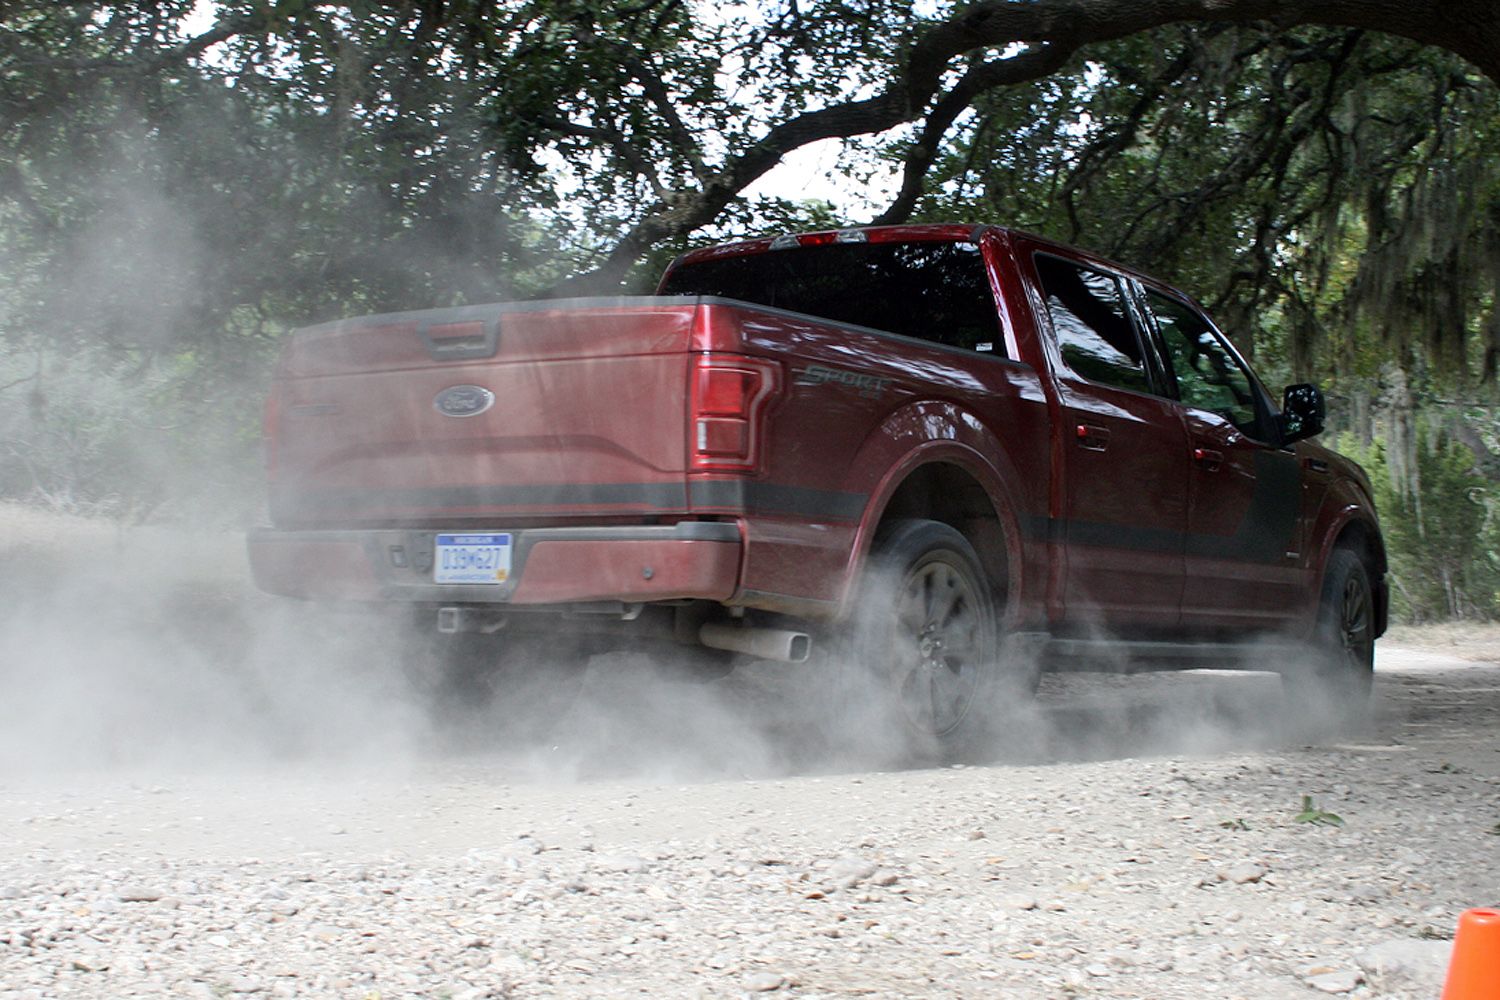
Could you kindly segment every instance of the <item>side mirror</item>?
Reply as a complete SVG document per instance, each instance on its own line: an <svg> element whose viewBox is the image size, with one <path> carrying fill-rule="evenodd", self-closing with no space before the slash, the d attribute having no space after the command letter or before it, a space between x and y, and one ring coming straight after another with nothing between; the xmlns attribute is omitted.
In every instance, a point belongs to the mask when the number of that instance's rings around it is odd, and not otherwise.
<svg viewBox="0 0 1500 1000"><path fill-rule="evenodd" d="M1324 396L1316 385L1303 383L1287 386L1284 391L1282 411L1279 420L1282 443L1288 444L1319 434L1324 428L1326 409Z"/></svg>

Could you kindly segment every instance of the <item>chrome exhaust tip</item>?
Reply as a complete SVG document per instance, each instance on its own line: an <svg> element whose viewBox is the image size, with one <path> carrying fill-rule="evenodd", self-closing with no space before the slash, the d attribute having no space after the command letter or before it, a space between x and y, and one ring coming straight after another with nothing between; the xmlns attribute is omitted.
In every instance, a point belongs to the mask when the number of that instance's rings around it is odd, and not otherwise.
<svg viewBox="0 0 1500 1000"><path fill-rule="evenodd" d="M810 655L812 639L806 632L708 623L700 627L698 637L701 644L707 647L745 654L754 658L793 663L804 663Z"/></svg>

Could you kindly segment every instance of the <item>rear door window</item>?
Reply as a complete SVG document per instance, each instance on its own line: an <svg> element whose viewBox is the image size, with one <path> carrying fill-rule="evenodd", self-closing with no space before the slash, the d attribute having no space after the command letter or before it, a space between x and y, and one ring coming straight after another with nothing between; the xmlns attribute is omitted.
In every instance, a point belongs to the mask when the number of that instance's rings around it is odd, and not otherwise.
<svg viewBox="0 0 1500 1000"><path fill-rule="evenodd" d="M666 277L658 294L717 296L818 317L974 351L1004 355L1005 347L982 253L974 244L946 241L896 243L842 243L791 248L689 263L673 269Z"/></svg>
<svg viewBox="0 0 1500 1000"><path fill-rule="evenodd" d="M1141 345L1127 308L1122 286L1115 276L1049 255L1037 254L1034 260L1048 311L1064 363L1077 375L1097 383L1147 393L1152 391Z"/></svg>

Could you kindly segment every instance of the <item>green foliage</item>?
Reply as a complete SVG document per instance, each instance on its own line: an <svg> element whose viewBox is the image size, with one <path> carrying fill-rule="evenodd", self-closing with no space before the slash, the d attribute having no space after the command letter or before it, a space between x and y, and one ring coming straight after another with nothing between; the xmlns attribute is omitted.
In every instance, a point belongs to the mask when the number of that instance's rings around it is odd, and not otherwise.
<svg viewBox="0 0 1500 1000"><path fill-rule="evenodd" d="M1495 333L1494 293L1500 269L1500 177L1491 154L1500 130L1495 88L1450 55L1386 37L1334 29L1308 29L1274 36L1256 27L1173 27L1093 47L1062 71L1036 83L985 94L930 175L919 217L1000 219L1092 248L1172 280L1201 299L1247 354L1269 356L1276 374L1291 382L1331 371L1376 376L1384 364L1406 365L1412 352L1451 384L1494 378L1494 357L1469 350Z"/></svg>
<svg viewBox="0 0 1500 1000"><path fill-rule="evenodd" d="M1336 814L1322 809L1316 805L1312 797L1304 794L1301 798L1301 809L1294 817L1293 822L1340 827L1344 825L1344 820Z"/></svg>
<svg viewBox="0 0 1500 1000"><path fill-rule="evenodd" d="M187 353L155 361L138 352L128 356L99 349L69 351L46 347L0 359L0 384L10 388L0 394L0 496L25 500L48 508L133 521L191 519L200 524L243 525L258 513L260 493L258 416L265 380L245 377Z"/></svg>
<svg viewBox="0 0 1500 1000"><path fill-rule="evenodd" d="M1390 563L1394 615L1400 620L1419 622L1459 618L1493 618L1500 614L1500 494L1493 482L1476 471L1474 453L1461 445L1438 438L1435 432L1421 427L1414 442L1414 466L1402 482L1394 472L1387 442L1379 439L1364 447L1347 436L1339 440L1339 448L1365 465L1374 485Z"/></svg>

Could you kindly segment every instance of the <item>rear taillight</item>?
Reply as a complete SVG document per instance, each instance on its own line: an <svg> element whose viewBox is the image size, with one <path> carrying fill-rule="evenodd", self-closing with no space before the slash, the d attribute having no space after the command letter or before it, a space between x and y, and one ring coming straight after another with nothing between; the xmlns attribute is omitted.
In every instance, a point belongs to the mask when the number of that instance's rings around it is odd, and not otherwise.
<svg viewBox="0 0 1500 1000"><path fill-rule="evenodd" d="M689 451L691 469L703 471L754 471L760 460L759 450L764 412L779 385L779 368L774 364L738 355L701 354L695 356L692 380Z"/></svg>

